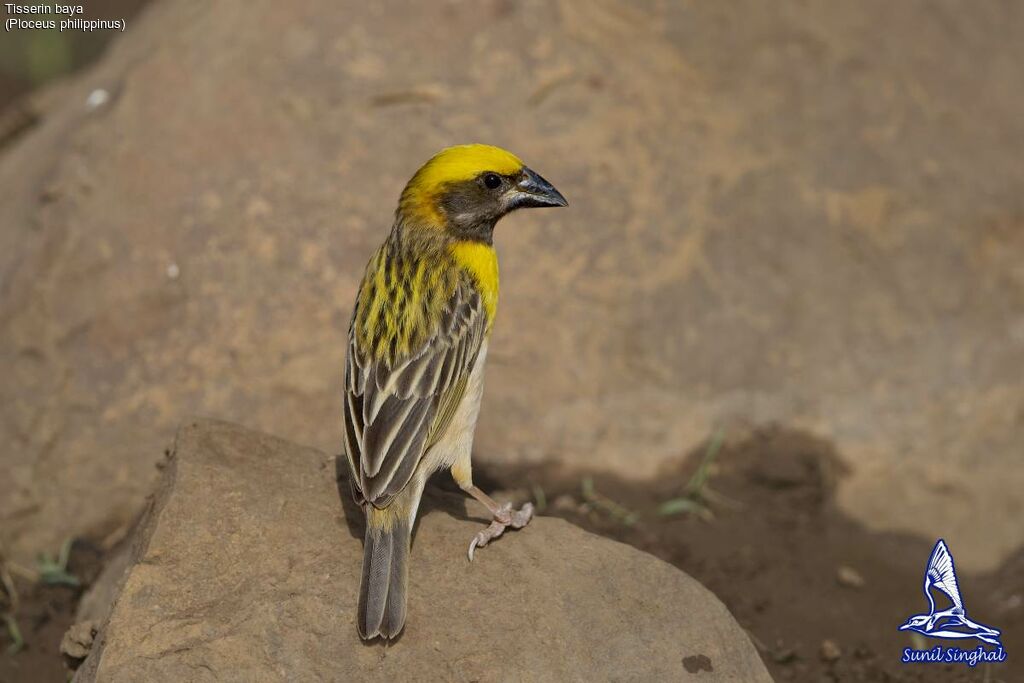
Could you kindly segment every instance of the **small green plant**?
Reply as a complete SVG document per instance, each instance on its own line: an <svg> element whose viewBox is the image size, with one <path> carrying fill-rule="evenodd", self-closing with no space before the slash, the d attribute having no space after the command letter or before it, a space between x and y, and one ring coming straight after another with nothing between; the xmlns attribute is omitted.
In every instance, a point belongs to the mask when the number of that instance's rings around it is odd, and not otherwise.
<svg viewBox="0 0 1024 683"><path fill-rule="evenodd" d="M24 640L17 622L12 613L4 613L2 617L9 636L12 642L7 649L7 653L11 655L15 654L21 650L24 646Z"/></svg>
<svg viewBox="0 0 1024 683"><path fill-rule="evenodd" d="M68 539L62 545L57 557L51 557L46 554L41 554L37 561L37 569L40 582L47 585L62 585L77 587L81 585L80 580L67 570L72 541Z"/></svg>
<svg viewBox="0 0 1024 683"><path fill-rule="evenodd" d="M714 517L709 504L733 507L739 507L738 503L712 490L708 484L712 466L719 453L724 442L724 431L719 427L712 436L697 469L688 482L681 496L664 501L658 508L658 513L663 516L682 514L694 514L706 520L710 520Z"/></svg>
<svg viewBox="0 0 1024 683"><path fill-rule="evenodd" d="M8 654L15 654L24 647L25 642L16 618L19 599L12 575L16 574L24 579L33 583L41 583L45 585L62 585L77 587L81 585L80 579L67 570L73 540L68 539L62 545L56 557L52 557L46 554L40 554L34 569L23 566L7 558L0 547L0 611L0 617L11 641L7 649Z"/></svg>
<svg viewBox="0 0 1024 683"><path fill-rule="evenodd" d="M663 502L658 508L658 514L664 516L670 516L680 514L696 514L700 516L710 518L711 516L710 510L701 502L685 497L677 497Z"/></svg>
<svg viewBox="0 0 1024 683"><path fill-rule="evenodd" d="M16 654L25 644L20 630L14 616L18 606L18 594L11 575L9 563L0 548L0 616L8 633L11 643L7 649L8 654Z"/></svg>
<svg viewBox="0 0 1024 683"><path fill-rule="evenodd" d="M539 513L544 511L547 506L547 500L545 491L543 487L537 484L532 486L532 492L536 505L536 511Z"/></svg>

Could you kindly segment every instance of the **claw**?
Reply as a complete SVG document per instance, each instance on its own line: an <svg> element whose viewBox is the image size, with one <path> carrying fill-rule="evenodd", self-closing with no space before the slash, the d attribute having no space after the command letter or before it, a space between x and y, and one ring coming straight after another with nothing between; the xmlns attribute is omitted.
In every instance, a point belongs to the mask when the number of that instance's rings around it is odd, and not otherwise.
<svg viewBox="0 0 1024 683"><path fill-rule="evenodd" d="M485 546L491 541L501 536L508 527L519 529L527 525L532 518L534 509L532 503L527 503L519 510L513 511L509 502L500 507L489 526L477 533L472 540L468 549L468 558L471 563L474 558L474 552L476 548Z"/></svg>
<svg viewBox="0 0 1024 683"><path fill-rule="evenodd" d="M510 525L515 529L519 529L527 525L532 518L534 513L534 508L533 504L528 502L519 510L511 513L511 521Z"/></svg>

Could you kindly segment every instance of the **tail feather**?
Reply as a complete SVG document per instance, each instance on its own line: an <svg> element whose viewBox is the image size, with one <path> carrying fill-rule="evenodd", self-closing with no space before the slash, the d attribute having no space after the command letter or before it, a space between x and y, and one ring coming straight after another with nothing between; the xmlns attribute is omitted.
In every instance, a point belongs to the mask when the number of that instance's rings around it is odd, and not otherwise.
<svg viewBox="0 0 1024 683"><path fill-rule="evenodd" d="M375 527L373 516L375 511L371 509L368 514L358 611L358 629L362 638L369 639L379 636L386 639L396 638L404 626L406 614L406 589L408 573L408 556L411 537L411 522L404 520L395 520L389 529Z"/></svg>

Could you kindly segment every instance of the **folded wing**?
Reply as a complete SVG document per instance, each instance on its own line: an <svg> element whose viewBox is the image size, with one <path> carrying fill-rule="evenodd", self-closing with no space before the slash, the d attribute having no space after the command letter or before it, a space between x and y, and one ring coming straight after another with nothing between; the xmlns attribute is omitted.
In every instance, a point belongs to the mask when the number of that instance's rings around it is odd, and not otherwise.
<svg viewBox="0 0 1024 683"><path fill-rule="evenodd" d="M404 357L393 360L377 359L360 347L357 337L350 329L345 389L346 454L353 476L357 500L383 508L407 485L425 452L442 437L463 395L485 333L486 317L479 293L466 281L459 283L427 341Z"/></svg>

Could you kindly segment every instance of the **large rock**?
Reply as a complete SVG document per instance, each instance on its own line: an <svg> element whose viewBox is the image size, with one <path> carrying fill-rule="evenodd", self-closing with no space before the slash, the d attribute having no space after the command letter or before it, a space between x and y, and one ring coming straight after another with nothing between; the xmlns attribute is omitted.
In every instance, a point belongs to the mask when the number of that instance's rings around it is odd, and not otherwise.
<svg viewBox="0 0 1024 683"><path fill-rule="evenodd" d="M855 2L628 3L605 0L370 3L332 0L162 0L137 19L101 65L45 98L42 123L6 151L0 167L0 363L7 368L0 395L0 538L19 556L56 548L67 535L104 535L130 518L151 485L153 455L187 413L216 414L331 451L341 443L339 388L349 307L366 259L387 230L399 190L417 165L443 145L476 140L509 146L565 191L570 209L512 216L497 230L504 286L478 436L481 456L513 462L548 459L640 477L696 446L721 420L777 421L833 439L852 467L838 495L847 511L870 524L947 537L965 566L990 566L1024 541L1020 502L1024 345L1024 204L1024 90L1018 86L1024 55L1024 3ZM94 86L110 90L110 104L90 112L84 100Z"/></svg>
<svg viewBox="0 0 1024 683"><path fill-rule="evenodd" d="M317 451L224 423L200 421L181 429L162 484L136 540L135 561L97 645L76 681L84 681L539 680L629 680L770 681L750 639L713 595L674 567L630 547L592 535L561 520L543 517L481 551L471 564L464 555L469 538L487 521L455 494L431 493L421 517L411 556L409 617L404 635L391 647L360 642L354 623L361 559L361 517L342 480L343 502L339 502L333 459Z"/></svg>

